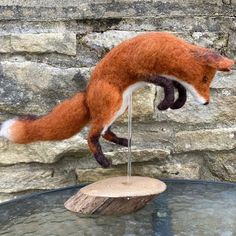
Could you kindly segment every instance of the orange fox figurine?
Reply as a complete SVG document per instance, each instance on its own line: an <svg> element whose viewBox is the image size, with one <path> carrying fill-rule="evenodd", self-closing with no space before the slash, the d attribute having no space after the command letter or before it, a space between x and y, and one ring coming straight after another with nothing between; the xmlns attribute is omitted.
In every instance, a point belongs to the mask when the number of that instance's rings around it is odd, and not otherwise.
<svg viewBox="0 0 236 236"><path fill-rule="evenodd" d="M210 85L217 70L220 71L229 71L234 63L233 60L228 59L208 49L198 46L190 44L180 39L169 33L161 32L152 32L143 34L125 41L110 51L97 65L92 74L88 85L85 91L77 94L70 99L63 102L56 107L48 114L39 118L30 117L25 119L17 118L4 121L1 127L0 135L14 142L23 144L43 140L60 140L68 138L77 133L86 125L89 124L88 144L91 151L99 164L103 167L108 167L112 164L103 154L99 141L100 136L110 141L118 144L127 146L127 139L117 137L110 129L113 122L126 110L130 94L137 89L142 87L149 83L159 85L164 87L173 86L183 93L187 89L200 104L207 105L209 102ZM176 108L181 107L185 102L185 98L180 96L177 105L171 101L171 107Z"/></svg>

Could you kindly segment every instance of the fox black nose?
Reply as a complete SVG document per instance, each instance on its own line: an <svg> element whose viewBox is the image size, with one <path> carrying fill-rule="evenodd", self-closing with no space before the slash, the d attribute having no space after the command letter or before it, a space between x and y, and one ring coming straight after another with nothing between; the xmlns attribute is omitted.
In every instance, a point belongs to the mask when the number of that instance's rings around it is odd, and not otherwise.
<svg viewBox="0 0 236 236"><path fill-rule="evenodd" d="M209 103L209 101L208 101L203 104L204 105L208 105Z"/></svg>

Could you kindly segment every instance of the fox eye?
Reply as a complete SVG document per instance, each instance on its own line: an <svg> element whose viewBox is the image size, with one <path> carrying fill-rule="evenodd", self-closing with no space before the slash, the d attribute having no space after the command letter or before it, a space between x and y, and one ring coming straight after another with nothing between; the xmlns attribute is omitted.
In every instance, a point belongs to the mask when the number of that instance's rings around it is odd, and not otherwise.
<svg viewBox="0 0 236 236"><path fill-rule="evenodd" d="M203 83L207 83L208 81L208 77L206 76L204 76L202 80Z"/></svg>

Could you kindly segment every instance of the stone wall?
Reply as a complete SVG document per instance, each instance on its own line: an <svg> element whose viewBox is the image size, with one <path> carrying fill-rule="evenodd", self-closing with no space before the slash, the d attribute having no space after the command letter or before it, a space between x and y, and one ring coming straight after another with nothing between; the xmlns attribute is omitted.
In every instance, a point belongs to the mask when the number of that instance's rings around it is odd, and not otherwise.
<svg viewBox="0 0 236 236"><path fill-rule="evenodd" d="M87 0L52 0L23 1L17 0L2 0L0 4L0 117L1 121L22 114L45 114L61 101L69 97L86 86L92 67L113 47L123 40L145 31L171 31L189 41L212 48L232 58L236 58L236 21L235 17L236 7L236 0L215 0L211 1L197 0L182 1L178 0L155 1L121 0L101 0L97 1ZM133 174L165 178L182 178L236 181L236 71L226 73L218 73L211 90L212 101L209 106L198 106L189 95L187 104L181 110L160 112L155 108L162 95L162 90L151 86L139 91L134 97L133 158ZM126 174L127 149L102 141L106 155L113 159L113 168L103 169L98 166L88 150L86 138L87 131L86 127L80 134L61 142L41 142L28 145L15 145L0 139L0 201L28 192L56 188L95 180L113 175ZM114 126L114 130L122 136L127 136L127 119L124 115Z"/></svg>

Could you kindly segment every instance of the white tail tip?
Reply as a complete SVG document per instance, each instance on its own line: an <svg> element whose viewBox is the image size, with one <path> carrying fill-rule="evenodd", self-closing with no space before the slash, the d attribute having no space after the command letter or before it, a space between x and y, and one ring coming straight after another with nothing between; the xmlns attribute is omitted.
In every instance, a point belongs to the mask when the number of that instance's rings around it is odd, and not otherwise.
<svg viewBox="0 0 236 236"><path fill-rule="evenodd" d="M11 128L12 126L16 121L16 119L10 119L5 121L4 121L1 126L0 129L0 136L7 138L8 140L12 140L11 132Z"/></svg>

